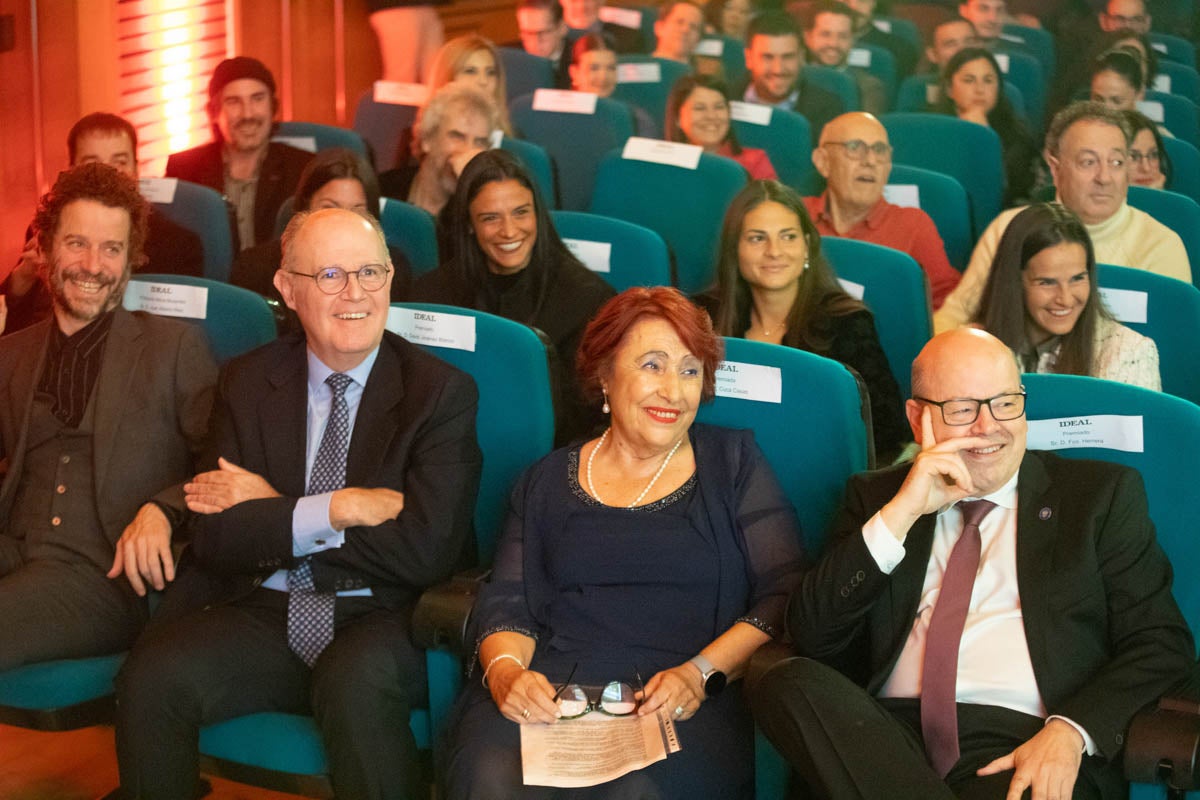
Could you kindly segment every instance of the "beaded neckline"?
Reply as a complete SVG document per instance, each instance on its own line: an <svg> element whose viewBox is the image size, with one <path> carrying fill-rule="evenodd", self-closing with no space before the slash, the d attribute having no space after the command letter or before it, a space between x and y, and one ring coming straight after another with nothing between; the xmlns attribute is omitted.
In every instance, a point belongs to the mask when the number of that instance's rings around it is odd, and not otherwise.
<svg viewBox="0 0 1200 800"><path fill-rule="evenodd" d="M630 508L625 508L618 506L609 506L598 501L586 492L578 480L581 448L574 448L568 452L568 484L571 491L578 499L586 505L593 507L627 511L636 513L660 511L674 504L690 493L697 483L697 478L695 472L676 490L664 497L644 505Z"/></svg>

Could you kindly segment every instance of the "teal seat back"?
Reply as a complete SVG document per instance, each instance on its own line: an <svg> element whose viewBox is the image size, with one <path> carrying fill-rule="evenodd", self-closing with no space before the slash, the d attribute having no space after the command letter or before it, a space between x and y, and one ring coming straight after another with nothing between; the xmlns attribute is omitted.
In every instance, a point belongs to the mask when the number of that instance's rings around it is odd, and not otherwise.
<svg viewBox="0 0 1200 800"><path fill-rule="evenodd" d="M158 211L176 223L198 235L202 241L204 277L216 281L228 281L234 254L230 208L220 193L208 187L179 179L172 203L153 203Z"/></svg>
<svg viewBox="0 0 1200 800"><path fill-rule="evenodd" d="M751 121L734 119L732 123L733 131L741 145L765 150L781 181L805 195L819 194L819 176L813 165L811 155L811 127L806 117L795 111L780 108L760 107L770 109L770 120L766 126Z"/></svg>
<svg viewBox="0 0 1200 800"><path fill-rule="evenodd" d="M747 69L745 62L745 44L741 39L716 33L705 35L697 48L696 55L700 55L708 49L719 50L719 55L715 56L720 62L724 80L727 85L737 85L746 77Z"/></svg>
<svg viewBox="0 0 1200 800"><path fill-rule="evenodd" d="M668 95L672 87L678 79L691 73L689 65L667 59L638 55L623 55L618 58L618 82L612 97L643 109L656 126L654 133L655 137L662 137ZM636 65L657 65L660 79L653 81L633 80L631 76Z"/></svg>
<svg viewBox="0 0 1200 800"><path fill-rule="evenodd" d="M419 107L376 102L373 97L373 90L368 89L359 99L355 113L353 128L369 146L374 158L374 165L378 173L387 171L407 161L411 154L399 152L403 132L412 127Z"/></svg>
<svg viewBox="0 0 1200 800"><path fill-rule="evenodd" d="M1016 44L1023 47L1038 60L1042 67L1047 84L1052 81L1056 73L1057 62L1056 49L1053 33L1041 28L1035 28L1013 24L1005 24L1001 36L1004 41Z"/></svg>
<svg viewBox="0 0 1200 800"><path fill-rule="evenodd" d="M1044 129L1047 99L1046 80L1042 65L1037 58L1028 52L1021 46L1005 46L1001 45L997 54L1006 81L1015 85L1020 91L1024 101L1026 118L1036 140ZM1007 60L1007 70L1004 70L1005 56Z"/></svg>
<svg viewBox="0 0 1200 800"><path fill-rule="evenodd" d="M907 165L894 164L888 181L889 185L913 185L917 187L919 198L919 207L932 218L943 241L948 259L955 268L961 271L965 268L972 250L974 239L971 232L969 201L965 190L957 180L946 174Z"/></svg>
<svg viewBox="0 0 1200 800"><path fill-rule="evenodd" d="M1157 32L1151 32L1148 37L1152 47L1162 58L1179 63L1195 67L1196 61L1196 47L1187 39L1174 35Z"/></svg>
<svg viewBox="0 0 1200 800"><path fill-rule="evenodd" d="M930 292L927 276L911 256L900 251L852 239L824 236L822 240L822 251L840 279L852 282L863 288L862 300L873 314L880 341L903 398L911 397L911 367L914 359L932 335Z"/></svg>
<svg viewBox="0 0 1200 800"><path fill-rule="evenodd" d="M912 20L902 17L876 14L873 19L873 24L878 28L905 40L915 48L918 53L922 53L925 46L919 27Z"/></svg>
<svg viewBox="0 0 1200 800"><path fill-rule="evenodd" d="M894 106L894 110L902 112L926 112L933 104L929 102L930 88L938 85L937 75L911 75L901 81ZM1027 121L1028 117L1024 97L1020 89L1009 80L1004 80L1004 94L1017 114Z"/></svg>
<svg viewBox="0 0 1200 800"><path fill-rule="evenodd" d="M536 143L545 149L555 165L560 189L561 207L567 210L587 210L595 183L597 166L604 154L623 145L633 133L632 114L626 104L607 98L598 98L594 115L533 110L533 97L528 95L514 100L510 107L512 121L521 138Z"/></svg>
<svg viewBox="0 0 1200 800"><path fill-rule="evenodd" d="M276 325L271 308L261 295L243 288L203 278L176 275L140 274L132 277L125 294L124 305L128 310L140 310L132 291L138 284L157 284L169 292L172 287L188 287L205 289L207 296L203 319L185 318L190 322L200 324L216 363L222 364L232 358L273 340L277 334Z"/></svg>
<svg viewBox="0 0 1200 800"><path fill-rule="evenodd" d="M1164 137L1163 144L1171 163L1172 174L1166 188L1189 197L1200 203L1200 151L1193 145L1180 139Z"/></svg>
<svg viewBox="0 0 1200 800"><path fill-rule="evenodd" d="M1160 123L1170 131L1172 135L1200 148L1200 114L1195 103L1183 96L1155 91L1148 91L1144 101L1139 102L1138 107L1147 116ZM1157 110L1161 105L1161 115Z"/></svg>
<svg viewBox="0 0 1200 800"><path fill-rule="evenodd" d="M1200 204L1191 198L1172 191L1150 189L1138 186L1129 186L1127 199L1128 204L1147 213L1179 235L1183 241L1192 270L1193 282L1200 287Z"/></svg>
<svg viewBox="0 0 1200 800"><path fill-rule="evenodd" d="M543 199L549 208L557 208L559 204L557 184L554 179L552 162L546 149L535 143L506 136L501 141L501 149L511 153L517 157L527 169L537 185Z"/></svg>
<svg viewBox="0 0 1200 800"><path fill-rule="evenodd" d="M31 664L0 672L0 723L44 731L64 731L108 722L112 719L114 689L113 681L125 657L125 653L87 658L57 660Z"/></svg>
<svg viewBox="0 0 1200 800"><path fill-rule="evenodd" d="M1002 152L999 138L993 129L945 115L898 112L884 115L881 120L888 132L890 142L894 149L893 162L927 169L949 175L960 182L970 198L973 235L977 238L1001 209L1002 190L1005 182Z"/></svg>
<svg viewBox="0 0 1200 800"><path fill-rule="evenodd" d="M870 61L864 65L868 73L878 78L883 85L888 110L894 107L899 81L898 69L895 56L889 49L881 46L859 42L851 49L849 57L852 63L856 63L856 59L860 59L865 62ZM858 55L854 51L861 51Z"/></svg>
<svg viewBox="0 0 1200 800"><path fill-rule="evenodd" d="M555 65L548 59L530 54L519 48L507 47L498 48L499 59L503 68L506 87L506 103L511 103L515 98L530 94L540 88L555 88Z"/></svg>
<svg viewBox="0 0 1200 800"><path fill-rule="evenodd" d="M864 409L870 407L860 380L843 364L811 353L783 346L726 337L724 371L755 365L778 371L781 393L778 403L721 395L700 407L696 421L729 427L753 429L758 443L799 515L806 552L813 558L821 552L839 509L848 477L871 466L869 420L864 418ZM722 373L718 373L718 388L723 383Z"/></svg>
<svg viewBox="0 0 1200 800"><path fill-rule="evenodd" d="M1160 60L1158 64L1158 73L1151 89L1184 97L1195 103L1200 103L1200 74L1195 67L1182 63L1169 60Z"/></svg>
<svg viewBox="0 0 1200 800"><path fill-rule="evenodd" d="M366 160L369 156L365 141L359 134L352 130L323 124L307 122L288 121L279 123L275 139L291 139L312 140L316 152L333 148L347 148ZM298 142L286 142L295 146L301 146ZM309 149L306 145L299 149Z"/></svg>
<svg viewBox="0 0 1200 800"><path fill-rule="evenodd" d="M611 246L608 271L595 270L617 293L634 286L672 286L669 250L661 236L648 228L626 221L584 212L556 211L551 214L555 227L570 248L573 241L606 243ZM596 269L585 260L585 266Z"/></svg>
<svg viewBox="0 0 1200 800"><path fill-rule="evenodd" d="M702 154L696 170L623 158L620 152L611 152L600 163L590 210L594 213L622 219L642 225L659 233L674 252L679 288L689 295L708 289L714 283L716 259L722 221L729 203L746 184L748 177L741 165L729 159L706 153Z"/></svg>
<svg viewBox="0 0 1200 800"><path fill-rule="evenodd" d="M846 111L861 110L861 102L857 85L853 75L832 68L817 64L808 64L803 67L803 74L812 84L834 94L838 97Z"/></svg>
<svg viewBox="0 0 1200 800"><path fill-rule="evenodd" d="M382 200L380 220L388 245L399 248L409 260L414 277L433 270L439 265L439 251L434 217L424 209L401 200L387 198Z"/></svg>
<svg viewBox="0 0 1200 800"><path fill-rule="evenodd" d="M1155 341L1159 355L1159 366L1163 391L1200 404L1200 370L1197 366L1196 346L1200 339L1200 290L1191 284L1142 270L1102 264L1098 266L1098 283L1102 290L1119 290L1144 293L1146 304L1145 322L1121 318L1122 324Z"/></svg>

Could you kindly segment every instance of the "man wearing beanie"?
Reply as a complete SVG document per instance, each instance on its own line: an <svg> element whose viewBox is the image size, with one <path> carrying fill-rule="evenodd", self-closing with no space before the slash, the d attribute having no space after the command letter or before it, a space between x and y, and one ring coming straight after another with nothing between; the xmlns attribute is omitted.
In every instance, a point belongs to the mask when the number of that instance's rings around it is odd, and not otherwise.
<svg viewBox="0 0 1200 800"><path fill-rule="evenodd" d="M233 208L237 224L232 232L240 250L273 239L276 215L283 201L294 192L300 175L313 154L284 144L270 141L277 104L274 77L262 62L250 57L240 56L222 61L215 69L209 83L207 110L214 138L212 142L169 156L165 175L208 186L223 194Z"/></svg>

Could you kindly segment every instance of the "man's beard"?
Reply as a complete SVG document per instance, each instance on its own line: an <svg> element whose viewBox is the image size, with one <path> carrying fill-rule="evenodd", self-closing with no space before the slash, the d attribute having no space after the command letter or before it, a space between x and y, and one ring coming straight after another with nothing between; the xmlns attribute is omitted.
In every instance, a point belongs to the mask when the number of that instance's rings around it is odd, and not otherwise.
<svg viewBox="0 0 1200 800"><path fill-rule="evenodd" d="M49 286L55 306L74 319L87 323L93 321L120 304L129 276L128 268L120 279L115 279L106 274L91 275L79 269L71 269L61 270L52 266L49 278ZM100 284L100 289L95 294L74 298L67 295L67 282L80 280ZM76 294L84 294L77 285L75 289Z"/></svg>

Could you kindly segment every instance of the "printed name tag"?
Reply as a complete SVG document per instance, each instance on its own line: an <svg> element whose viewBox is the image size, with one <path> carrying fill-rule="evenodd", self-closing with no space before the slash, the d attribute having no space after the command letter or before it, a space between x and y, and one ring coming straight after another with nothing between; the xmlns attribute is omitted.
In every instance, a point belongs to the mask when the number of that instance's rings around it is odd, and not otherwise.
<svg viewBox="0 0 1200 800"><path fill-rule="evenodd" d="M642 12L632 9L604 6L599 9L598 18L603 22L631 29L640 29L642 22Z"/></svg>
<svg viewBox="0 0 1200 800"><path fill-rule="evenodd" d="M1119 289L1100 287L1100 293L1105 305L1119 322L1126 323L1146 323L1148 319L1147 307L1148 303L1148 293L1144 291Z"/></svg>
<svg viewBox="0 0 1200 800"><path fill-rule="evenodd" d="M476 320L472 316L441 312L425 311L401 307L389 307L387 329L413 343L474 352L476 348Z"/></svg>
<svg viewBox="0 0 1200 800"><path fill-rule="evenodd" d="M374 81L373 88L373 101L378 103L420 107L424 105L429 95L428 87L424 84L387 81Z"/></svg>
<svg viewBox="0 0 1200 800"><path fill-rule="evenodd" d="M504 136L504 131L501 129L493 129L489 135L489 149L498 149L502 147Z"/></svg>
<svg viewBox="0 0 1200 800"><path fill-rule="evenodd" d="M534 93L532 108L536 111L547 111L591 115L595 114L598 95L586 92L548 89L537 89Z"/></svg>
<svg viewBox="0 0 1200 800"><path fill-rule="evenodd" d="M1154 122L1159 123L1163 123L1165 116L1165 111L1163 103L1156 101L1138 101L1137 106L1138 110Z"/></svg>
<svg viewBox="0 0 1200 800"><path fill-rule="evenodd" d="M995 53L994 55L997 62L1000 67L1002 73L1006 74L1009 72L1010 62L1009 55L1005 53Z"/></svg>
<svg viewBox="0 0 1200 800"><path fill-rule="evenodd" d="M281 135L272 137L272 141L282 143L309 152L313 153L317 152L317 145L315 137L309 136L294 136Z"/></svg>
<svg viewBox="0 0 1200 800"><path fill-rule="evenodd" d="M932 105L936 104L940 98L940 86L935 82L926 84L925 89L925 95L927 104Z"/></svg>
<svg viewBox="0 0 1200 800"><path fill-rule="evenodd" d="M1159 75L1155 77L1152 88L1155 91L1166 93L1171 93L1171 76L1167 75Z"/></svg>
<svg viewBox="0 0 1200 800"><path fill-rule="evenodd" d="M884 187L883 195L885 200L894 205L906 207L920 208L919 186L914 184L889 184Z"/></svg>
<svg viewBox="0 0 1200 800"><path fill-rule="evenodd" d="M631 62L618 64L618 83L660 83L662 79L661 74L661 66L655 62Z"/></svg>
<svg viewBox="0 0 1200 800"><path fill-rule="evenodd" d="M722 57L724 49L724 40L718 39L704 39L697 44L693 51L694 55L712 57Z"/></svg>
<svg viewBox="0 0 1200 800"><path fill-rule="evenodd" d="M861 284L842 278L838 278L838 282L846 293L859 300L862 300L865 292L865 286Z"/></svg>
<svg viewBox="0 0 1200 800"><path fill-rule="evenodd" d="M1140 453L1144 451L1143 438L1143 417L1139 415L1094 415L1040 420L1029 420L1027 441L1029 449L1064 449L1090 447Z"/></svg>
<svg viewBox="0 0 1200 800"><path fill-rule="evenodd" d="M891 21L887 20L876 19L871 21L876 29L888 33L892 33L893 27Z"/></svg>
<svg viewBox="0 0 1200 800"><path fill-rule="evenodd" d="M741 362L724 361L718 364L716 372L716 396L780 404L782 400L782 377L780 368Z"/></svg>
<svg viewBox="0 0 1200 800"><path fill-rule="evenodd" d="M577 239L563 238L564 243L575 257L579 259L587 268L595 272L609 273L611 269L610 263L612 246L611 242L603 242Z"/></svg>
<svg viewBox="0 0 1200 800"><path fill-rule="evenodd" d="M139 178L139 190L145 200L152 203L169 204L173 203L178 184L178 178Z"/></svg>
<svg viewBox="0 0 1200 800"><path fill-rule="evenodd" d="M131 311L143 311L159 315L195 319L206 319L208 287L192 286L131 280L127 286L123 301L124 308Z"/></svg>
<svg viewBox="0 0 1200 800"><path fill-rule="evenodd" d="M769 126L772 120L773 106L739 101L730 101L730 108L731 119L737 121L763 126Z"/></svg>
<svg viewBox="0 0 1200 800"><path fill-rule="evenodd" d="M703 150L700 146L682 143L668 142L640 137L630 137L627 141L622 154L622 158L681 167L687 169L696 169Z"/></svg>
<svg viewBox="0 0 1200 800"><path fill-rule="evenodd" d="M872 54L870 50L863 48L853 48L849 53L847 61L848 65L857 67L870 68L872 61Z"/></svg>

